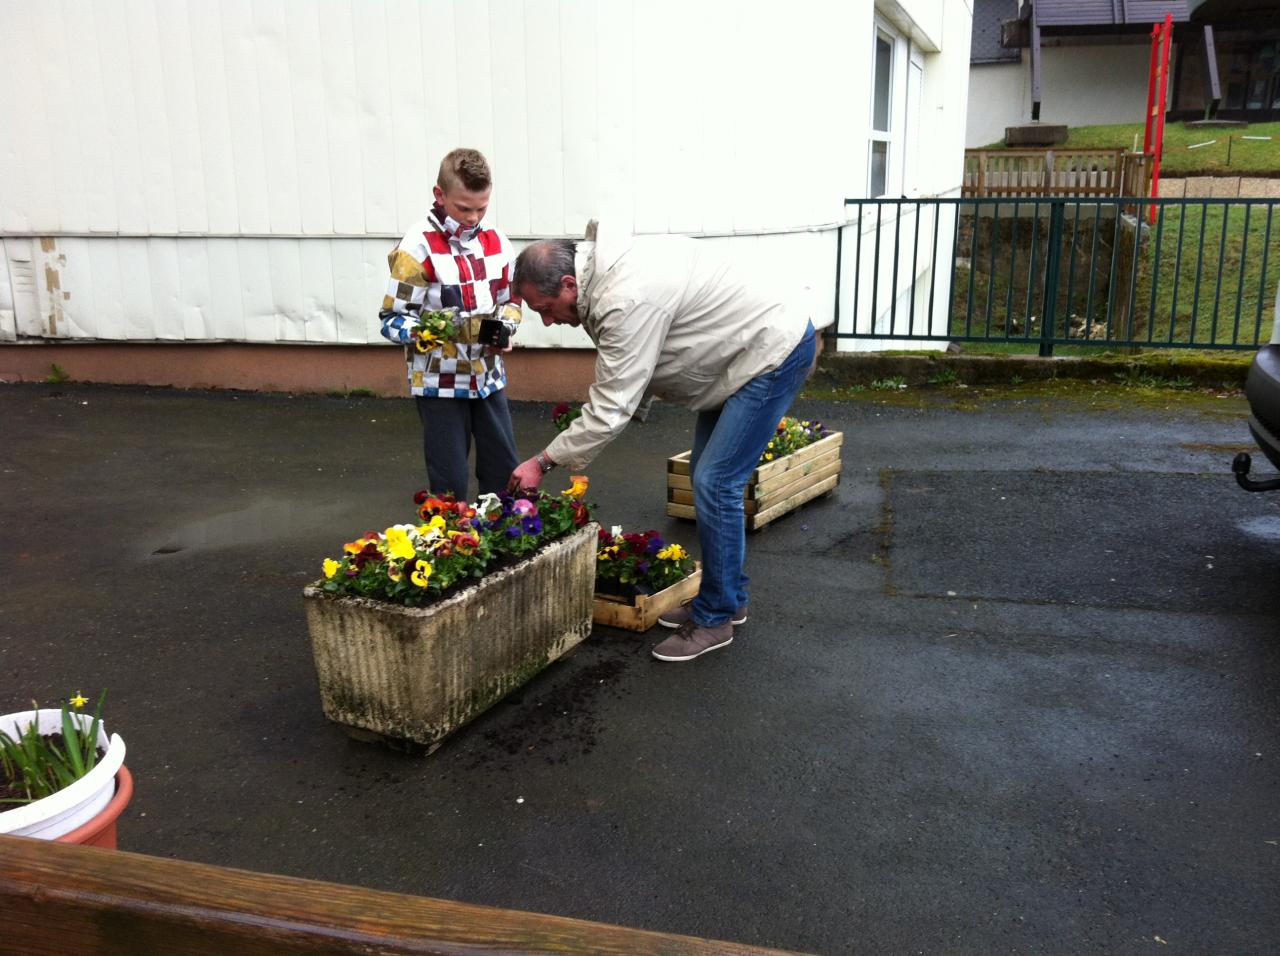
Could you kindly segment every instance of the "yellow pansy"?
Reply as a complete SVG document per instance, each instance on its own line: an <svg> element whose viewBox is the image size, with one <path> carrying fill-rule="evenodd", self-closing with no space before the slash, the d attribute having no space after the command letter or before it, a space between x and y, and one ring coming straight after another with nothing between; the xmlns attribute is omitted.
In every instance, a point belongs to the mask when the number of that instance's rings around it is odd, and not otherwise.
<svg viewBox="0 0 1280 956"><path fill-rule="evenodd" d="M326 579L331 579L340 567L340 562L333 559L326 558L323 563L323 572Z"/></svg>
<svg viewBox="0 0 1280 956"><path fill-rule="evenodd" d="M588 488L589 480L587 476L583 475L573 475L571 478L571 487L563 492L562 494L571 498L580 499L584 496Z"/></svg>
<svg viewBox="0 0 1280 956"><path fill-rule="evenodd" d="M425 588L433 571L432 565L428 562L423 560L419 560L413 563L414 570L411 575L411 580L416 586Z"/></svg>
<svg viewBox="0 0 1280 956"><path fill-rule="evenodd" d="M78 691L77 694L69 699L69 704L78 709L83 707L87 702L87 698L83 697Z"/></svg>
<svg viewBox="0 0 1280 956"><path fill-rule="evenodd" d="M681 545L673 543L664 548L657 553L657 557L662 560L672 560L677 561L685 559L688 555Z"/></svg>
<svg viewBox="0 0 1280 956"><path fill-rule="evenodd" d="M388 551L394 558L405 559L412 558L416 552L405 530L399 527L392 527L385 530Z"/></svg>

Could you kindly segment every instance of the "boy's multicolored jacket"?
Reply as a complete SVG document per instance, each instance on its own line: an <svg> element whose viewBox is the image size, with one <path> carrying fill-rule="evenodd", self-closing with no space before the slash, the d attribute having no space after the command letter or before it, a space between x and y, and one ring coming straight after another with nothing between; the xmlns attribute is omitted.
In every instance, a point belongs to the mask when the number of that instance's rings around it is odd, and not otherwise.
<svg viewBox="0 0 1280 956"><path fill-rule="evenodd" d="M513 299L510 283L516 254L506 236L483 221L470 231L446 215L437 203L425 219L413 225L387 258L391 276L380 314L382 336L393 342L405 345L410 389L414 396L453 398L483 398L506 386L505 371L500 355L486 356L486 347L476 343L481 318L500 318L513 333L522 318L519 302ZM413 347L412 330L422 309L438 310L456 308L460 312L458 340L423 354Z"/></svg>

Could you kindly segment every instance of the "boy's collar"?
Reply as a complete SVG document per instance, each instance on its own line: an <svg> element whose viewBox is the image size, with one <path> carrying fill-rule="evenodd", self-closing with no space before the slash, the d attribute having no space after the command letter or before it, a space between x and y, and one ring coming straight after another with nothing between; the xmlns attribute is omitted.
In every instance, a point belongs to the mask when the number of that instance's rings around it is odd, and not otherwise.
<svg viewBox="0 0 1280 956"><path fill-rule="evenodd" d="M443 207L436 201L432 206L428 216L440 230L451 237L466 241L473 239L477 233L485 227L485 220L481 220L476 226L469 229L446 214Z"/></svg>

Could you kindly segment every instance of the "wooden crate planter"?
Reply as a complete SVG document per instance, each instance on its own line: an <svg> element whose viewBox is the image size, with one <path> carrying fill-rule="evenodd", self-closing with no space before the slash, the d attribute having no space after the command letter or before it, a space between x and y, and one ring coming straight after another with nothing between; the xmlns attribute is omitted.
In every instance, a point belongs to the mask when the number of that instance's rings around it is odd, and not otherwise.
<svg viewBox="0 0 1280 956"><path fill-rule="evenodd" d="M697 595L700 586L701 570L699 565L692 574L666 589L650 595L640 595L630 598L601 593L595 593L593 619L598 624L639 632L647 631L655 625L660 615L679 606Z"/></svg>
<svg viewBox="0 0 1280 956"><path fill-rule="evenodd" d="M837 486L842 465L841 454L843 436L842 432L833 432L826 437L792 454L757 467L751 476L744 494L744 506L747 530L756 530L807 502L832 490ZM696 518L689 466L689 451L668 459L667 478L667 514L674 517L692 519Z"/></svg>
<svg viewBox="0 0 1280 956"><path fill-rule="evenodd" d="M414 742L432 751L449 734L501 699L586 638L591 630L598 525L591 523L524 561L483 577L473 586L432 605L414 609L359 597L328 595L313 586L304 589L306 612L324 714L356 734Z"/></svg>

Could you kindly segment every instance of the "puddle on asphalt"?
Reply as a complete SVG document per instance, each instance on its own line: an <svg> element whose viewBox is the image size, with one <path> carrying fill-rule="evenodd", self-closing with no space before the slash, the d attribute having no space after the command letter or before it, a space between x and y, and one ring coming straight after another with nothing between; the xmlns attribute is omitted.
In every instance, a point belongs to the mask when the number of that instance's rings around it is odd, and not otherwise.
<svg viewBox="0 0 1280 956"><path fill-rule="evenodd" d="M1245 519L1239 522L1239 527L1247 536L1270 542L1280 542L1280 516L1264 516Z"/></svg>
<svg viewBox="0 0 1280 956"><path fill-rule="evenodd" d="M210 550L273 541L332 525L342 515L339 506L317 507L314 503L284 499L261 499L242 509L204 517L157 536L146 544L145 553L154 556L169 556L194 551Z"/></svg>

